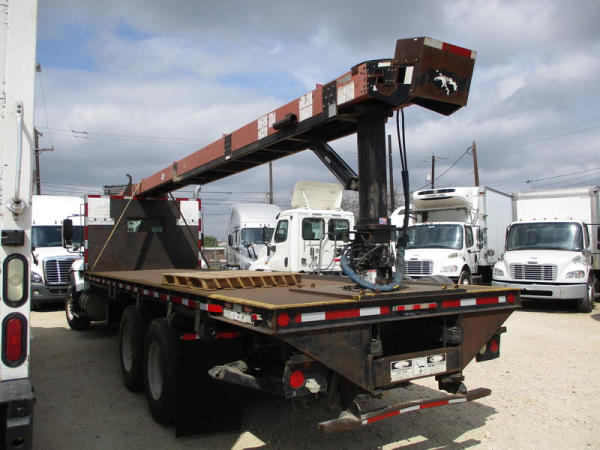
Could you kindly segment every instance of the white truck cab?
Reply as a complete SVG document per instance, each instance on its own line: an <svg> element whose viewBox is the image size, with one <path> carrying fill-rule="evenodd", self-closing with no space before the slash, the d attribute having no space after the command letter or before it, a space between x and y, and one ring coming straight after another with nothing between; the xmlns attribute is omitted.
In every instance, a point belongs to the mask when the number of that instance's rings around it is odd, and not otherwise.
<svg viewBox="0 0 600 450"><path fill-rule="evenodd" d="M410 213L412 223L408 229L409 239L405 253L406 273L412 277L435 275L444 275L461 284L471 284L475 275L481 275L485 281L491 280L492 267L504 247L504 231L512 219L511 196L487 187L453 187L416 191L412 196L413 207ZM403 218L403 211L398 211L398 216Z"/></svg>
<svg viewBox="0 0 600 450"><path fill-rule="evenodd" d="M232 206L230 213L227 233L228 237L227 248L227 267L247 270L251 264L257 259L258 255L265 247L265 242L270 241L277 221L277 217L281 210L277 205L267 204L238 204Z"/></svg>
<svg viewBox="0 0 600 450"><path fill-rule="evenodd" d="M292 209L282 211L279 215L275 231L268 247L262 250L257 260L250 266L250 270L262 270L298 272L340 273L340 252L354 226L354 216L352 212L340 210L344 187L335 183L328 183L301 181L295 185L291 203Z"/></svg>
<svg viewBox="0 0 600 450"><path fill-rule="evenodd" d="M37 306L47 303L58 302L64 302L69 284L69 274L73 261L82 257L79 249L83 249L83 198L70 196L32 195L32 247L31 290L32 305ZM62 234L62 221L67 218L72 219L74 224L73 228L74 234L72 244L64 248Z"/></svg>
<svg viewBox="0 0 600 450"><path fill-rule="evenodd" d="M517 220L511 224L506 233L506 250L501 261L494 266L492 285L521 288L521 298L577 300L578 309L582 312L588 312L592 309L600 272L598 197L599 186L584 188L570 188L550 190L522 192L515 194L513 206Z"/></svg>

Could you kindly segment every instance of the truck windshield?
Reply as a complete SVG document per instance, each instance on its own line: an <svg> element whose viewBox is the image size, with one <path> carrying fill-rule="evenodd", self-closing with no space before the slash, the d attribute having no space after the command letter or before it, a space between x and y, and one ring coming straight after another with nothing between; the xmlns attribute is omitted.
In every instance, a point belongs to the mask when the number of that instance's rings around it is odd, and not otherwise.
<svg viewBox="0 0 600 450"><path fill-rule="evenodd" d="M408 228L408 235L409 239L407 248L411 249L420 248L437 248L462 249L463 245L463 234L461 225L437 225L428 225L412 226Z"/></svg>
<svg viewBox="0 0 600 450"><path fill-rule="evenodd" d="M241 239L242 243L246 243L263 244L263 228L243 228L241 231ZM266 241L270 242L274 229L275 228L266 228Z"/></svg>
<svg viewBox="0 0 600 450"><path fill-rule="evenodd" d="M512 225L509 230L507 238L507 251L515 250L536 249L553 250L582 251L583 247L583 239L580 225L576 223L549 223L525 223Z"/></svg>
<svg viewBox="0 0 600 450"><path fill-rule="evenodd" d="M61 226L32 226L32 245L34 248L41 247L61 247L62 243ZM83 226L73 226L73 238L72 243L81 246L83 245Z"/></svg>

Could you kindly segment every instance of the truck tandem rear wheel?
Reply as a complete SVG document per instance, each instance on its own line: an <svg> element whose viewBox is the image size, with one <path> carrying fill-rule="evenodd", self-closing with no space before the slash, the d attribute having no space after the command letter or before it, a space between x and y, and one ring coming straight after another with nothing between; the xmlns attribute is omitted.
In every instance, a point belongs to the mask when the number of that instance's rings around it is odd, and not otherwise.
<svg viewBox="0 0 600 450"><path fill-rule="evenodd" d="M176 380L179 361L177 336L164 318L157 318L151 322L145 337L144 348L144 384L146 397L151 414L156 421L162 424L171 424L176 418Z"/></svg>
<svg viewBox="0 0 600 450"><path fill-rule="evenodd" d="M124 383L128 390L135 392L143 391L144 382L143 373L143 356L144 352L143 341L143 321L136 307L132 305L125 308L121 317L119 335L119 350L121 373Z"/></svg>

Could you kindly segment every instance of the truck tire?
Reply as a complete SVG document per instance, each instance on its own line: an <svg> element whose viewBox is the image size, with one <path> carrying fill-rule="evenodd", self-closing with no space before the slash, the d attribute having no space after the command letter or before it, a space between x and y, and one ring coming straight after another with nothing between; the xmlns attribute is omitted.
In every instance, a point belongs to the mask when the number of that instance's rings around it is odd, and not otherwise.
<svg viewBox="0 0 600 450"><path fill-rule="evenodd" d="M585 296L577 301L577 308L579 312L583 313L587 313L592 312L595 293L594 290L594 284L593 279L591 273L588 277L587 287Z"/></svg>
<svg viewBox="0 0 600 450"><path fill-rule="evenodd" d="M158 423L165 424L174 423L176 416L176 380L179 361L177 336L164 318L157 318L151 322L145 337L144 348L144 384L146 397L151 415Z"/></svg>
<svg viewBox="0 0 600 450"><path fill-rule="evenodd" d="M65 311L66 319L70 328L77 331L84 331L90 329L90 319L79 312L76 302L73 299L72 294L69 294L65 299Z"/></svg>
<svg viewBox="0 0 600 450"><path fill-rule="evenodd" d="M128 390L135 392L139 392L143 390L143 356L144 352L143 341L143 321L136 307L132 305L125 308L121 317L119 333L119 350L121 373L124 383Z"/></svg>
<svg viewBox="0 0 600 450"><path fill-rule="evenodd" d="M472 276L469 270L463 270L460 275L458 280L458 284L461 285L471 285L472 283Z"/></svg>

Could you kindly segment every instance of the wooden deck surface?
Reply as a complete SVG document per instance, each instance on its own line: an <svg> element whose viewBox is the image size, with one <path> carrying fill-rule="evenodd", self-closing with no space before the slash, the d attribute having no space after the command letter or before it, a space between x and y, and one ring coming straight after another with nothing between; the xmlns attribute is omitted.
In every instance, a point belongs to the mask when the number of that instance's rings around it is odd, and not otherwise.
<svg viewBox="0 0 600 450"><path fill-rule="evenodd" d="M353 284L349 281L331 280L326 277L301 279L300 283L289 286L268 286L249 288L233 288L213 290L177 285L164 284L163 279L165 274L176 275L189 275L193 271L187 270L175 270L151 269L151 270L94 272L90 275L151 287L175 291L182 295L199 295L208 298L270 309L353 303L385 299L410 302L432 299L460 293L484 295L512 290L505 288L482 286L473 286L447 287L408 283L397 291L386 293L377 293L367 290L347 289ZM206 279L210 279L211 271L200 271L196 272ZM213 272L213 278L222 277L223 271ZM276 272L263 272L272 275L291 275L286 273Z"/></svg>

